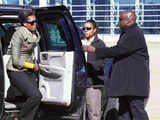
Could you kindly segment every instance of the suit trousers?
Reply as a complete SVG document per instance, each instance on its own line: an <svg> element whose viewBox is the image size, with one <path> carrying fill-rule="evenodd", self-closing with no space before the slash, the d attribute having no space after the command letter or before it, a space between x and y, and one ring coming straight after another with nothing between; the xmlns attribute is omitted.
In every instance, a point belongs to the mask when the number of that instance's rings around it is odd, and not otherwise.
<svg viewBox="0 0 160 120"><path fill-rule="evenodd" d="M119 120L149 120L147 113L145 110L145 99L144 97L130 96L121 96L123 97L119 97Z"/></svg>
<svg viewBox="0 0 160 120"><path fill-rule="evenodd" d="M87 87L86 94L86 101L88 116L89 120L100 120L101 118L101 112L102 114L101 109L101 101L102 93L100 88L96 88L90 87L88 89Z"/></svg>
<svg viewBox="0 0 160 120"><path fill-rule="evenodd" d="M21 105L17 107L20 107L20 116L21 120L34 120L36 114L38 110L41 100L42 96L39 90L37 85L36 78L35 74L33 72L21 71L13 71L7 70L8 76L12 85L14 86L27 97L27 101L25 103L19 104Z"/></svg>

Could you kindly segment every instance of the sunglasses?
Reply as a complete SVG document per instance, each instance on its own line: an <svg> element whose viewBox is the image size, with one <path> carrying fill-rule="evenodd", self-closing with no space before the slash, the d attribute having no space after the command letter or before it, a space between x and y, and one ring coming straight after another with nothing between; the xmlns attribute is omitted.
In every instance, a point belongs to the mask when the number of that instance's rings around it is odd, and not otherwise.
<svg viewBox="0 0 160 120"><path fill-rule="evenodd" d="M119 18L119 21L122 21L122 18Z"/></svg>
<svg viewBox="0 0 160 120"><path fill-rule="evenodd" d="M88 31L92 29L91 27L85 27L84 26L83 31L87 30Z"/></svg>
<svg viewBox="0 0 160 120"><path fill-rule="evenodd" d="M26 21L27 23L33 26L36 22L37 24L37 21L36 20L29 22L30 21Z"/></svg>

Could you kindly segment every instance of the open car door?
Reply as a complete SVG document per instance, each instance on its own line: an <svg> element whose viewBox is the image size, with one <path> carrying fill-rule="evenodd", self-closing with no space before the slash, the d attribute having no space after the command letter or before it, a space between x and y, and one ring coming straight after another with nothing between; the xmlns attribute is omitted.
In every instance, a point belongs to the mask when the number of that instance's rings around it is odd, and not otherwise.
<svg viewBox="0 0 160 120"><path fill-rule="evenodd" d="M79 98L80 92L82 95L82 90L84 90L85 86L85 62L83 53L81 49L81 44L78 32L76 27L70 15L68 10L64 6L61 6L57 7L49 7L39 8L35 9L38 20L39 30L41 35L40 48L40 52L39 56L40 60L40 67L41 69L39 79L39 88L42 94L43 98L42 97L42 102L55 104L58 105L70 106L74 101Z"/></svg>
<svg viewBox="0 0 160 120"><path fill-rule="evenodd" d="M4 105L4 71L3 58L2 50L1 41L0 42L0 120L1 118L3 113Z"/></svg>
<svg viewBox="0 0 160 120"><path fill-rule="evenodd" d="M73 66L74 60L74 52L64 52L58 51L60 52L41 52L40 55L40 64L41 70L39 80L39 87L43 97L42 101L44 102L48 102L56 104L70 105L71 99L72 88L73 74L74 64Z"/></svg>

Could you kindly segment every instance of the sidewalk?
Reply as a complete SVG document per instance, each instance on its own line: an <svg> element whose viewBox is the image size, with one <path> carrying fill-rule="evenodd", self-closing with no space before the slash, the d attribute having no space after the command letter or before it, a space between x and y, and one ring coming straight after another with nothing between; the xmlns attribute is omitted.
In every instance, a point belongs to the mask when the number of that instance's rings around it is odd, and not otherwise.
<svg viewBox="0 0 160 120"><path fill-rule="evenodd" d="M160 94L159 96L160 90L160 42L156 42L158 41L160 40L158 40L156 41L151 41L147 43L149 55L150 57L150 96L147 103L146 108L147 112L149 116L150 120L160 120ZM112 42L114 41L112 41L106 42L106 45L111 46L115 45L116 41ZM114 36L115 38L118 36Z"/></svg>
<svg viewBox="0 0 160 120"><path fill-rule="evenodd" d="M149 115L149 118L153 120L158 120L158 119L160 120L160 97L159 93L160 89L160 60L159 62L160 58L160 52L159 54L160 48L160 43L155 42L151 42L149 43L148 44L148 49L150 57L150 83L151 87L150 92L150 96L147 104L146 109Z"/></svg>

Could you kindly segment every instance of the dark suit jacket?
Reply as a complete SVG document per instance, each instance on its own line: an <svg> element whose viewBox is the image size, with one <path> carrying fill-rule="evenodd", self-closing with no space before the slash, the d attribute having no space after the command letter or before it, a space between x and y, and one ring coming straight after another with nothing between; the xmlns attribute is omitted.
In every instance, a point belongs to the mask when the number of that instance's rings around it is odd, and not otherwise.
<svg viewBox="0 0 160 120"><path fill-rule="evenodd" d="M97 58L95 53L88 53L87 56L87 84L88 86L93 85L103 85L104 83L104 79L105 79L104 75L104 71L105 61L106 63L105 59L99 58ZM105 47L105 45L103 41L101 40L96 36L92 43L91 44L92 46L97 47Z"/></svg>
<svg viewBox="0 0 160 120"><path fill-rule="evenodd" d="M118 42L117 45L109 48L108 47L102 48L96 48L95 54L96 52L97 57L113 57L114 59L113 68L112 66L111 80L109 81L108 88L108 96L126 96L124 95L139 96L148 97L149 91L149 57L145 39L143 33L137 25L136 23L128 27L123 29Z"/></svg>

